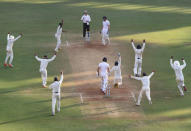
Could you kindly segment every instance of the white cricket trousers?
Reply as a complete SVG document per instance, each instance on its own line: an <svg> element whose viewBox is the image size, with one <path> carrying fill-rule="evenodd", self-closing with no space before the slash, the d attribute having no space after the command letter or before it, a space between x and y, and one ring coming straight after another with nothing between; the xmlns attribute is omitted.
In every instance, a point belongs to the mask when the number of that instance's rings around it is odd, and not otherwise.
<svg viewBox="0 0 191 131"><path fill-rule="evenodd" d="M5 59L5 64L7 64L8 60L9 59L9 64L12 64L13 58L14 58L13 51L7 51L7 54ZM10 59L9 59L10 58Z"/></svg>
<svg viewBox="0 0 191 131"><path fill-rule="evenodd" d="M142 66L142 59L135 59L134 70L134 75L138 75L141 76Z"/></svg>
<svg viewBox="0 0 191 131"><path fill-rule="evenodd" d="M57 111L60 112L60 101L61 97L60 99L60 93L53 93L52 96L52 115L55 115L56 102L57 104Z"/></svg>
<svg viewBox="0 0 191 131"><path fill-rule="evenodd" d="M109 44L110 44L110 40L109 37L108 30L102 30L102 44L105 45L106 45L106 40L108 43Z"/></svg>
<svg viewBox="0 0 191 131"><path fill-rule="evenodd" d="M184 85L184 80L176 80L177 82L178 88L180 92L180 95L183 96L184 96L184 93L182 88L186 85Z"/></svg>
<svg viewBox="0 0 191 131"><path fill-rule="evenodd" d="M58 50L61 46L61 40L60 36L56 36L55 34L55 36L57 40L57 44L55 50L57 53L58 51Z"/></svg>
<svg viewBox="0 0 191 131"><path fill-rule="evenodd" d="M42 70L40 71L42 80L42 85L45 86L46 86L47 82L47 70L45 69L46 70Z"/></svg>
<svg viewBox="0 0 191 131"><path fill-rule="evenodd" d="M105 76L101 76L101 88L103 92L106 92L106 90L108 83L108 75L103 75Z"/></svg>
<svg viewBox="0 0 191 131"><path fill-rule="evenodd" d="M150 103L151 101L150 92L150 88L148 87L142 87L142 88L138 97L137 105L140 105L143 93L145 92L147 98Z"/></svg>

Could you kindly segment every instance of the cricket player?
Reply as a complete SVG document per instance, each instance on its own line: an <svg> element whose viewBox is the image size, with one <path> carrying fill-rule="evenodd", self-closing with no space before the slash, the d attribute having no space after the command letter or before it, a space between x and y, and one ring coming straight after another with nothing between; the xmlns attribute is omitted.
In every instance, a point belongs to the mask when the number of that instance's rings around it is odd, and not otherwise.
<svg viewBox="0 0 191 131"><path fill-rule="evenodd" d="M57 44L55 50L57 53L58 51L61 47L61 37L63 30L62 31L63 22L62 20L61 24L60 22L57 28L57 30L55 34L55 38L57 39Z"/></svg>
<svg viewBox="0 0 191 131"><path fill-rule="evenodd" d="M63 81L64 76L63 78L63 72L61 72L60 82L57 77L54 78L54 82L49 86L49 89L52 89L52 114L54 117L55 113L55 109L56 103L57 101L57 111L60 112L60 99L61 101L60 91L61 85Z"/></svg>
<svg viewBox="0 0 191 131"><path fill-rule="evenodd" d="M143 40L143 46L141 47L142 46L138 44L137 47L135 47L134 42L134 40L131 40L131 43L135 53L135 57L134 70L134 76L141 76L142 66L142 56L145 46L145 40Z"/></svg>
<svg viewBox="0 0 191 131"><path fill-rule="evenodd" d="M101 79L101 91L104 93L106 93L106 89L108 84L108 75L110 72L110 68L108 62L107 64L107 59L105 56L103 59L103 62L99 63L97 71L99 77L100 75Z"/></svg>
<svg viewBox="0 0 191 131"><path fill-rule="evenodd" d="M131 76L129 77L137 80L140 80L142 83L142 87L140 93L138 97L138 101L137 101L136 105L139 106L142 98L142 94L145 92L146 95L149 102L149 104L153 104L152 103L150 95L150 79L154 74L155 71L153 71L148 77L145 72L144 74L143 72L143 77L139 77Z"/></svg>
<svg viewBox="0 0 191 131"><path fill-rule="evenodd" d="M105 45L106 45L106 40L108 45L109 43L110 45L109 33L110 27L110 23L106 16L103 16L102 28L101 32L102 36L102 44Z"/></svg>
<svg viewBox="0 0 191 131"><path fill-rule="evenodd" d="M13 67L12 63L14 55L13 52L13 48L14 42L20 38L21 38L22 34L21 34L15 38L13 37L15 36L11 35L10 31L7 36L7 49L6 47L7 54L5 59L4 66L7 67L8 66L12 68ZM8 60L9 58L9 64L7 64Z"/></svg>
<svg viewBox="0 0 191 131"><path fill-rule="evenodd" d="M86 35L86 31L87 33L88 39L90 36L90 32L89 34L90 30L90 25L91 19L90 15L88 15L87 9L86 11L85 9L84 14L81 18L81 20L83 23L83 36L85 39Z"/></svg>
<svg viewBox="0 0 191 131"><path fill-rule="evenodd" d="M171 56L170 63L171 67L174 69L176 77L176 81L178 86L179 92L180 90L180 95L183 96L184 96L184 93L182 89L183 87L185 92L186 90L187 92L187 89L184 83L184 76L182 70L186 67L186 63L184 59L185 58L182 58L183 64L184 65L180 65L180 62L178 61L174 61L174 64L173 61L173 56Z"/></svg>
<svg viewBox="0 0 191 131"><path fill-rule="evenodd" d="M121 56L119 52L118 55L118 62L117 60L111 70L111 73L114 72L114 87L118 88L119 87L122 85L122 81L121 70Z"/></svg>
<svg viewBox="0 0 191 131"><path fill-rule="evenodd" d="M40 70L39 70L41 74L42 81L42 85L45 89L46 88L47 80L47 69L46 69L48 65L49 62L53 61L56 57L56 52L55 55L50 59L48 59L47 55L44 55L44 58L42 59L37 56L36 54L35 57L37 60L38 61L40 62Z"/></svg>

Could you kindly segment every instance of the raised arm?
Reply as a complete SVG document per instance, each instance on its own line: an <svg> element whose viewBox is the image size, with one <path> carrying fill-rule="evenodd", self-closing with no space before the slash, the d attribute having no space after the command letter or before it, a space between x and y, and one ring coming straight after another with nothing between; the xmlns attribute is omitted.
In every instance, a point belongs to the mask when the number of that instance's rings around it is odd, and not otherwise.
<svg viewBox="0 0 191 131"><path fill-rule="evenodd" d="M19 39L20 37L21 39L21 35L17 36L14 40L15 41Z"/></svg>
<svg viewBox="0 0 191 131"><path fill-rule="evenodd" d="M119 68L121 65L121 56L119 55L118 62Z"/></svg>
<svg viewBox="0 0 191 131"><path fill-rule="evenodd" d="M63 77L63 72L61 72L61 75L59 83L62 84L64 76Z"/></svg>
<svg viewBox="0 0 191 131"><path fill-rule="evenodd" d="M185 58L182 58L183 64L182 66L181 64L181 68L184 69L186 67L186 63L184 59Z"/></svg>
<svg viewBox="0 0 191 131"><path fill-rule="evenodd" d="M171 56L170 63L171 66L174 70L173 60L173 56Z"/></svg>
<svg viewBox="0 0 191 131"><path fill-rule="evenodd" d="M56 57L56 53L53 57L47 60L49 62L53 61Z"/></svg>
<svg viewBox="0 0 191 131"><path fill-rule="evenodd" d="M136 48L134 44L134 40L131 40L132 48L133 46L134 51L136 51Z"/></svg>
<svg viewBox="0 0 191 131"><path fill-rule="evenodd" d="M147 41L143 40L142 53L144 51L146 43L145 42Z"/></svg>
<svg viewBox="0 0 191 131"><path fill-rule="evenodd" d="M154 75L154 71L149 75L149 79L150 78Z"/></svg>
<svg viewBox="0 0 191 131"><path fill-rule="evenodd" d="M7 35L7 40L9 40L10 34L9 32Z"/></svg>
<svg viewBox="0 0 191 131"><path fill-rule="evenodd" d="M42 59L37 56L35 56L36 60L40 62L41 62Z"/></svg>

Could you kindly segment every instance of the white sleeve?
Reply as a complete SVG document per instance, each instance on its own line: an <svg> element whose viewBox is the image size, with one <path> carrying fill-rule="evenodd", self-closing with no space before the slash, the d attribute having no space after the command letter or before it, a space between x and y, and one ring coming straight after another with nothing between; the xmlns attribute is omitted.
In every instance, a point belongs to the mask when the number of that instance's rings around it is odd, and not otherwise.
<svg viewBox="0 0 191 131"><path fill-rule="evenodd" d="M174 69L173 61L174 60L170 59L170 64L173 69Z"/></svg>
<svg viewBox="0 0 191 131"><path fill-rule="evenodd" d="M19 40L17 39L21 38L21 35L20 35L14 39L14 41Z"/></svg>
<svg viewBox="0 0 191 131"><path fill-rule="evenodd" d="M110 25L110 21L107 21L108 27Z"/></svg>
<svg viewBox="0 0 191 131"><path fill-rule="evenodd" d="M186 67L186 63L184 59L183 61L183 65L181 65L181 69L184 69Z"/></svg>
<svg viewBox="0 0 191 131"><path fill-rule="evenodd" d="M38 60L37 61L41 62L42 59L41 59L37 56L34 57Z"/></svg>
<svg viewBox="0 0 191 131"><path fill-rule="evenodd" d="M130 77L136 80L143 80L141 79L143 78L139 77L132 76Z"/></svg>
<svg viewBox="0 0 191 131"><path fill-rule="evenodd" d="M150 79L154 74L154 72L152 72L149 76Z"/></svg>
<svg viewBox="0 0 191 131"><path fill-rule="evenodd" d="M82 22L84 17L84 16L82 16L81 19Z"/></svg>
<svg viewBox="0 0 191 131"><path fill-rule="evenodd" d="M136 46L135 48L134 42L131 42L132 46L134 50L135 52L136 50Z"/></svg>
<svg viewBox="0 0 191 131"><path fill-rule="evenodd" d="M63 78L63 73L60 78L60 79L59 83L62 84L64 76Z"/></svg>
<svg viewBox="0 0 191 131"><path fill-rule="evenodd" d="M113 72L115 67L113 66L110 72L112 73Z"/></svg>
<svg viewBox="0 0 191 131"><path fill-rule="evenodd" d="M55 54L54 56L46 61L50 62L53 61L56 57L56 55Z"/></svg>
<svg viewBox="0 0 191 131"><path fill-rule="evenodd" d="M9 40L10 34L7 34L7 40Z"/></svg>
<svg viewBox="0 0 191 131"><path fill-rule="evenodd" d="M142 53L144 51L145 47L145 43L143 43L142 49Z"/></svg>
<svg viewBox="0 0 191 131"><path fill-rule="evenodd" d="M49 89L54 89L52 88L54 87L52 83L49 87Z"/></svg>
<svg viewBox="0 0 191 131"><path fill-rule="evenodd" d="M121 67L121 55L118 60L118 66Z"/></svg>

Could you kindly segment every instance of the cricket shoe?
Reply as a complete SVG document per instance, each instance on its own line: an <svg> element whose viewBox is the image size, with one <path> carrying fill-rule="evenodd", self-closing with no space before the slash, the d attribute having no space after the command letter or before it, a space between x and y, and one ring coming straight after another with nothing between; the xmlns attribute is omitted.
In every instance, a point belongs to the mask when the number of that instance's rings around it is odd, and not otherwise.
<svg viewBox="0 0 191 131"><path fill-rule="evenodd" d="M7 65L11 68L15 67L11 64Z"/></svg>
<svg viewBox="0 0 191 131"><path fill-rule="evenodd" d="M5 62L4 65L4 67L7 67L8 66Z"/></svg>
<svg viewBox="0 0 191 131"><path fill-rule="evenodd" d="M136 106L140 106L140 104L136 103Z"/></svg>
<svg viewBox="0 0 191 131"><path fill-rule="evenodd" d="M152 101L149 101L149 104L152 104Z"/></svg>

